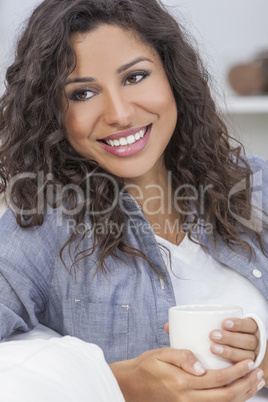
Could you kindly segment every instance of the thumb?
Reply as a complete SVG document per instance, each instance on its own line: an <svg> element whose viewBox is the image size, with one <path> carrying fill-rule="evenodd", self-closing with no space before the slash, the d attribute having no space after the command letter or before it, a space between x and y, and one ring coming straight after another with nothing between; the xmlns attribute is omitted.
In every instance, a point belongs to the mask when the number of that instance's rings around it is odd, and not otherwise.
<svg viewBox="0 0 268 402"><path fill-rule="evenodd" d="M181 368L185 371L191 374L199 376L205 374L206 370L202 364L190 350L181 350L170 348L163 348L158 356L158 360L168 363Z"/></svg>
<svg viewBox="0 0 268 402"><path fill-rule="evenodd" d="M168 351L172 350L173 351L172 358L170 358L170 363L171 363L180 367L185 371L191 374L197 375L201 375L205 373L205 369L201 363L198 360L193 353L187 350L177 350L170 348L165 349ZM164 325L164 329L168 335L169 333L169 323L165 323ZM177 358L178 360L175 359Z"/></svg>
<svg viewBox="0 0 268 402"><path fill-rule="evenodd" d="M169 323L167 323L164 325L164 329L168 335L169 333Z"/></svg>

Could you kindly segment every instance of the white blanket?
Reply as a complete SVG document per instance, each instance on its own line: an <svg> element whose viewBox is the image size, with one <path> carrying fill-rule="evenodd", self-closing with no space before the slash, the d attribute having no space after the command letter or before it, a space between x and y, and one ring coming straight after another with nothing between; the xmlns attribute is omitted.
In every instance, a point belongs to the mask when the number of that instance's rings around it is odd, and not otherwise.
<svg viewBox="0 0 268 402"><path fill-rule="evenodd" d="M27 333L14 333L5 341L0 343L0 402L103 402L123 402L124 399L117 382L104 358L102 350L97 346L69 336L64 337L39 324L35 329Z"/></svg>

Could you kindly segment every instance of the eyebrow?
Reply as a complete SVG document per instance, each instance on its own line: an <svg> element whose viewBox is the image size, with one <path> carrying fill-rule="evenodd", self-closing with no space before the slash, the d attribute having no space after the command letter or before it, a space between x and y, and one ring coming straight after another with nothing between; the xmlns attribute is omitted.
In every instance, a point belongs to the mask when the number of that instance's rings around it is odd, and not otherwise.
<svg viewBox="0 0 268 402"><path fill-rule="evenodd" d="M119 74L125 71L136 64L138 64L140 62L144 61L148 61L152 63L154 62L151 59L143 57L139 57L126 64L122 66L117 70L117 74Z"/></svg>
<svg viewBox="0 0 268 402"><path fill-rule="evenodd" d="M147 61L153 63L153 62L151 59L143 57L139 57L122 66L117 69L117 73L118 75L127 70L133 66L143 61ZM74 77L76 78L71 78L67 80L65 86L69 85L73 83L87 83L97 81L94 77Z"/></svg>

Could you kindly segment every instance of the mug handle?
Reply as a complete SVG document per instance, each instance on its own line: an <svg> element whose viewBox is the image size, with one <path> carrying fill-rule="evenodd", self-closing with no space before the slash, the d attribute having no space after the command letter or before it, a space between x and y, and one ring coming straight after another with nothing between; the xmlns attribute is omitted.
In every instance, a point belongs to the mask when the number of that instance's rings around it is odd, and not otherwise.
<svg viewBox="0 0 268 402"><path fill-rule="evenodd" d="M259 348L259 352L255 360L253 369L257 368L261 363L265 355L267 342L266 330L265 326L263 322L257 314L252 313L244 315L244 318L251 318L255 321L258 326L259 333L260 335Z"/></svg>

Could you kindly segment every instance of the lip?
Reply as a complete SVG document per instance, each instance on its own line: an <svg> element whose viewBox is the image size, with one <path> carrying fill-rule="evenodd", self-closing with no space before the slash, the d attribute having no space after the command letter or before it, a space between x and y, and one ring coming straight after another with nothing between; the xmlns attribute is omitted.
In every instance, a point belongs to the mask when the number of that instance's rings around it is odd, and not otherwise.
<svg viewBox="0 0 268 402"><path fill-rule="evenodd" d="M146 146L149 140L151 132L152 126L152 124L147 127L147 130L144 136L139 140L133 144L130 145L113 147L109 145L102 141L98 141L101 146L108 152L113 155L121 157L126 157L134 155L142 151ZM130 135L132 135L138 132L142 129L146 128L146 125L145 127L133 129L126 131L123 136ZM123 132L119 133L121 134L115 134L116 137L112 136L108 137L102 140L113 139L117 139L122 137Z"/></svg>
<svg viewBox="0 0 268 402"><path fill-rule="evenodd" d="M140 131L147 128L149 126L142 126L144 127L139 127L135 128L120 132L104 138L99 141L115 140L118 139L125 137L125 138L131 135L134 135Z"/></svg>

